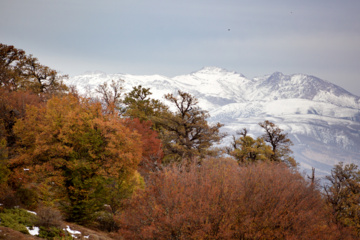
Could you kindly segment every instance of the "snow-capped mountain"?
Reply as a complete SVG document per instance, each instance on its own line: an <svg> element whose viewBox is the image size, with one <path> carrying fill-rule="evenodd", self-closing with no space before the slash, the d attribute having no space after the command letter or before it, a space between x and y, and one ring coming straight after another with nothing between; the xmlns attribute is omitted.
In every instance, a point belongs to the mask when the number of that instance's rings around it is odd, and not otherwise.
<svg viewBox="0 0 360 240"><path fill-rule="evenodd" d="M147 76L124 74L106 74L102 72L92 72L70 78L67 83L78 87L82 93L87 89L93 89L103 82L120 79L124 80L125 92L130 91L133 86L141 85L151 90L153 98L164 100L163 95L169 93L176 93L178 89L190 93L198 98L200 107L210 113L209 122L220 122L225 124L222 130L232 134L246 127L255 138L263 133L257 123L267 120L272 121L288 133L294 144L293 148L295 159L301 164L301 168L308 169L315 167L319 177L329 173L334 164L340 161L347 163L353 162L360 165L360 98L333 84L315 77L303 74L285 75L279 72L266 76L249 79L240 74L215 67L207 67L196 72L171 78L158 75L151 75ZM230 141L230 136L225 143Z"/></svg>

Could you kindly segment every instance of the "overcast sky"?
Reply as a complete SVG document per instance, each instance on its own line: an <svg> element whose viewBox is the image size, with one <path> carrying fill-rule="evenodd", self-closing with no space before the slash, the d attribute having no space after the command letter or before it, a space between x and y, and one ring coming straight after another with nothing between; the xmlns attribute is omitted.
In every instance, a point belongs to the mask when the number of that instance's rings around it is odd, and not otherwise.
<svg viewBox="0 0 360 240"><path fill-rule="evenodd" d="M199 70L205 66L216 66L241 73L250 78L264 75L279 71L285 74L302 73L313 75L336 84L355 94L360 96L360 0L215 0L25 0L0 0L0 42L20 48L38 58L41 63L70 76L81 74L87 71L101 70L107 73L159 74L171 77Z"/></svg>

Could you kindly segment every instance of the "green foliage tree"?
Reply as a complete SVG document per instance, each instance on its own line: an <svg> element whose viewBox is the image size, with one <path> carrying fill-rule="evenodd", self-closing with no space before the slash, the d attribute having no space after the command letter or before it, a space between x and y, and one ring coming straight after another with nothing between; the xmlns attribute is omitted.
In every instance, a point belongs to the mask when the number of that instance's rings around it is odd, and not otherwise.
<svg viewBox="0 0 360 240"><path fill-rule="evenodd" d="M287 133L284 133L283 130L273 123L267 120L266 121L259 123L260 127L264 129L265 131L264 135L262 137L265 142L269 143L272 149L273 154L269 157L271 161L279 162L283 162L287 164L288 166L295 167L297 166L297 164L293 157L291 157L292 151L290 148L293 144L291 140L288 138Z"/></svg>
<svg viewBox="0 0 360 240"><path fill-rule="evenodd" d="M336 222L344 226L350 227L355 229L360 237L360 171L355 164L347 164L345 165L341 162L335 166L331 171L331 175L326 177L326 180L330 183L324 187L326 199L332 210L335 218Z"/></svg>
<svg viewBox="0 0 360 240"><path fill-rule="evenodd" d="M169 112L168 107L162 103L158 100L150 98L151 93L150 88L145 88L140 85L139 86L135 86L131 92L126 94L126 96L123 102L125 106L124 112L124 116L127 116L133 118L138 118L141 122L151 120L154 124L153 128L158 130L159 126L156 123L156 118L161 118L162 115Z"/></svg>
<svg viewBox="0 0 360 240"><path fill-rule="evenodd" d="M266 144L262 138L255 139L247 135L247 131L248 130L244 129L238 134L242 135L237 139L233 137L232 149L229 149L228 153L236 159L240 163L250 163L258 161L265 161L269 160L273 153L270 147Z"/></svg>
<svg viewBox="0 0 360 240"><path fill-rule="evenodd" d="M208 124L206 120L209 116L208 112L201 109L197 106L198 102L196 98L188 93L183 92L179 90L177 96L170 94L165 95L165 99L169 101L176 107L176 112L162 115L157 121L159 122L162 128L161 135L164 146L165 162L173 162L192 161L196 157L202 157L213 154L210 148L212 144L221 140L224 135L220 133L219 129L224 125L218 123L212 126Z"/></svg>
<svg viewBox="0 0 360 240"><path fill-rule="evenodd" d="M68 220L83 223L91 220L92 214L101 209L104 204L108 204L110 200L117 191L111 191L110 187L118 188L122 182L130 181L136 172L137 166L141 159L142 151L140 136L126 127L118 116L113 114L103 115L101 105L82 98L81 99L71 95L62 97L54 97L48 101L46 107L39 107L29 106L25 119L17 121L14 127L14 131L19 139L17 151L18 155L9 162L12 172L10 180L13 186L22 187L35 187L39 193L39 197L44 204L55 205L62 204L67 214ZM117 196L119 200L122 196Z"/></svg>

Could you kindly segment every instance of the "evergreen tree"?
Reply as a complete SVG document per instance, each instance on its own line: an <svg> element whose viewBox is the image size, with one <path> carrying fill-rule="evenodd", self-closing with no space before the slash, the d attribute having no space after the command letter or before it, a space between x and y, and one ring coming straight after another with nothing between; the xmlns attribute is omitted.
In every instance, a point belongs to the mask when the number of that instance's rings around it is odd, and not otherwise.
<svg viewBox="0 0 360 240"><path fill-rule="evenodd" d="M127 93L125 98L123 102L125 106L124 111L124 116L128 116L132 118L138 118L141 122L149 120L154 123L154 129L158 130L158 126L156 123L155 118L161 118L162 115L169 112L168 107L162 103L158 100L150 98L151 93L150 88L145 88L140 85L133 87L133 90L129 93Z"/></svg>

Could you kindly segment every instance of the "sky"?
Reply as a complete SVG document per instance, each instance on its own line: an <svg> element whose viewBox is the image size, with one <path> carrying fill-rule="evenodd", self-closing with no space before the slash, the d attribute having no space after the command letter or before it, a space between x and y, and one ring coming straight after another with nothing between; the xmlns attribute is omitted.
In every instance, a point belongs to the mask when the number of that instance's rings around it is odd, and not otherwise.
<svg viewBox="0 0 360 240"><path fill-rule="evenodd" d="M271 74L278 71L287 74L303 73L315 76L341 86L353 94L360 95L360 0L354 0L206 0L54 0L0 0L0 43L15 46L38 58L40 62L62 73L74 76L90 71L103 71L107 73L126 73L138 75L147 75L158 74L170 77L191 73L207 66L215 66L240 73L249 78Z"/></svg>

